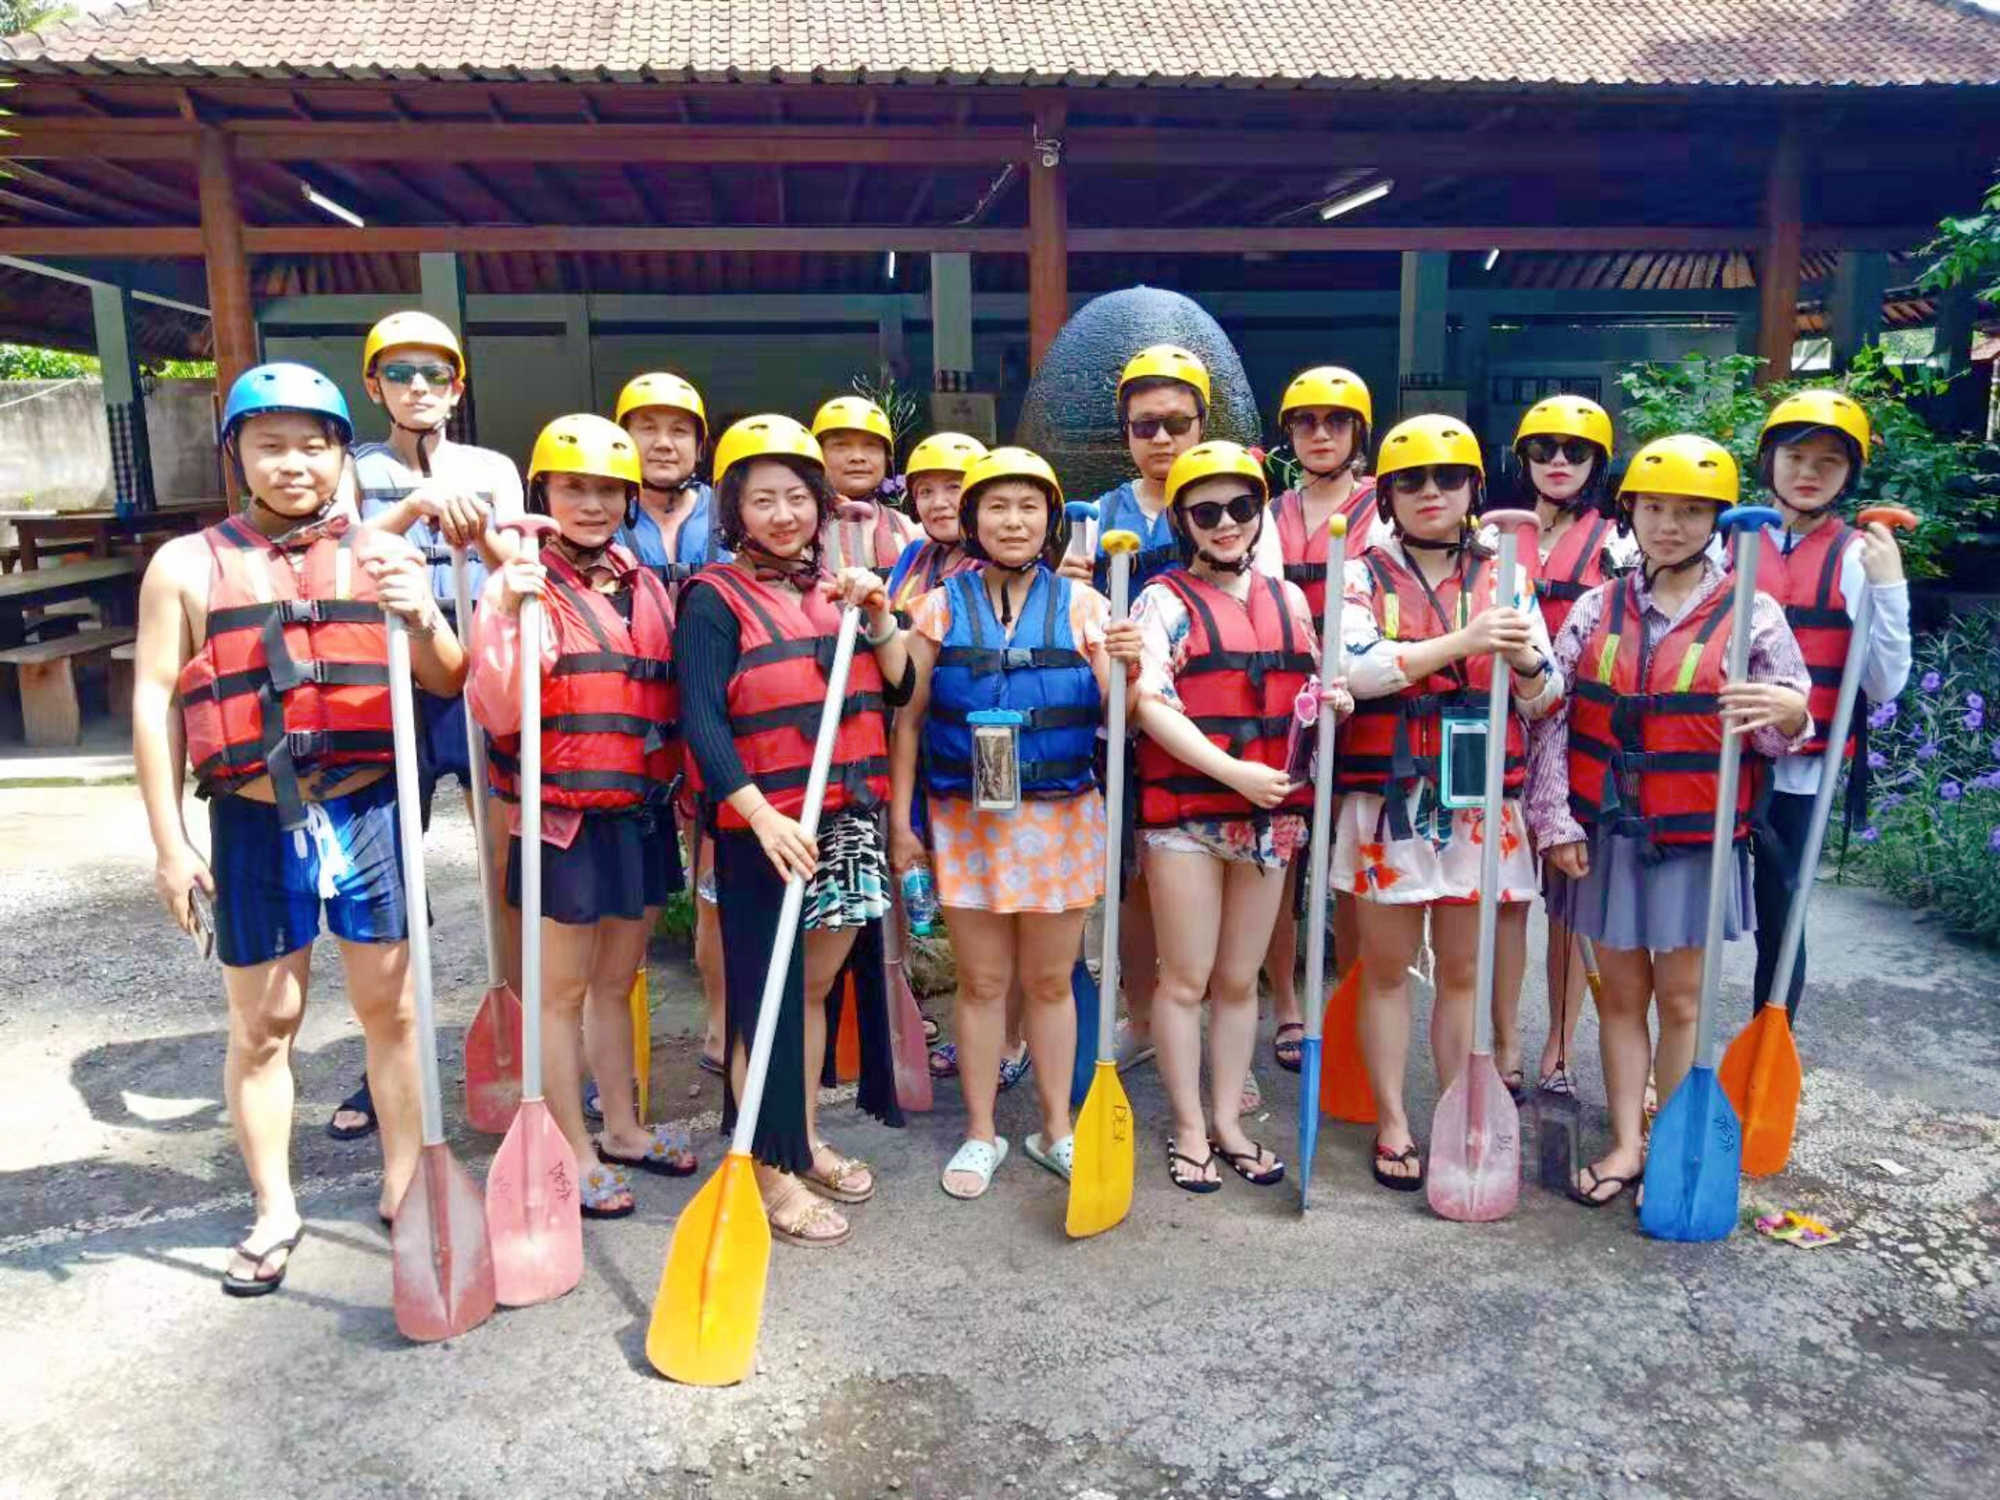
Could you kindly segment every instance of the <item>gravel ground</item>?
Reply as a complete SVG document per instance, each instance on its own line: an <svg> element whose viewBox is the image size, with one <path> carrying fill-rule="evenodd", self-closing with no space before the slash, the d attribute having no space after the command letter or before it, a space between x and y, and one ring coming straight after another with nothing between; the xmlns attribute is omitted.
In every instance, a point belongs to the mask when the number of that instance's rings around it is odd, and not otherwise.
<svg viewBox="0 0 2000 1500"><path fill-rule="evenodd" d="M1150 1067L1127 1079L1142 1129L1138 1196L1127 1224L1089 1243L1063 1238L1061 1186L1015 1154L980 1205L951 1203L934 1183L963 1126L955 1088L900 1133L833 1109L833 1138L876 1165L883 1185L843 1251L774 1253L757 1377L733 1391L692 1391L661 1382L643 1361L643 1335L672 1221L696 1184L642 1180L639 1215L588 1229L584 1284L557 1304L510 1312L447 1346L409 1347L394 1331L371 1147L333 1144L318 1128L359 1068L360 1044L327 952L296 1057L302 1107L294 1151L310 1230L282 1295L246 1305L217 1296L216 1277L248 1207L220 1100L220 985L153 903L145 828L129 786L0 791L0 1369L0 1495L111 1495L1106 1496L1990 1496L2000 1464L2000 1018L1993 1001L2000 966L1864 892L1823 884L1811 923L1814 963L1800 1043L1809 1073L1792 1167L1744 1198L1811 1211L1846 1231L1845 1243L1809 1254L1743 1232L1716 1246L1643 1240L1624 1207L1593 1215L1529 1186L1507 1222L1456 1226L1367 1182L1364 1130L1328 1127L1307 1218L1290 1187L1190 1198L1167 1185L1158 1158L1164 1103ZM430 841L447 1080L482 977L467 822L447 806ZM706 1171L718 1157L713 1093L693 1070L699 999L681 957L654 954L655 1099L696 1121ZM1290 1153L1293 1083L1266 1062L1264 1139ZM1732 1030L1747 990L1747 946L1728 967ZM1601 1098L1588 1019L1579 1045L1587 1100ZM492 1141L456 1132L459 1158L482 1171ZM1003 1132L1033 1128L1026 1098L1003 1100ZM1427 1118L1435 1086L1419 1060L1414 1105Z"/></svg>

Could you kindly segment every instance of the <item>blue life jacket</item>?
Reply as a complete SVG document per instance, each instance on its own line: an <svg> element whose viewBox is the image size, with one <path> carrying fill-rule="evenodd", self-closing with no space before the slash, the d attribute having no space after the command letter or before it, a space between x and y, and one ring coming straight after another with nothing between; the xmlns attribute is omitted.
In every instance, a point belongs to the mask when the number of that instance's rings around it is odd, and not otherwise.
<svg viewBox="0 0 2000 1500"><path fill-rule="evenodd" d="M930 705L922 733L924 775L931 794L965 798L972 794L972 734L967 715L980 710L1012 710L1023 715L1018 751L1022 796L1052 800L1076 795L1095 786L1094 750L1103 711L1099 687L1087 658L1079 650L1070 632L1070 583L1039 566L1010 641L998 622L979 570L946 579L951 620L932 675Z"/></svg>
<svg viewBox="0 0 2000 1500"><path fill-rule="evenodd" d="M708 563L729 561L732 554L720 545L714 530L713 492L708 484L694 484L695 505L679 527L670 556L660 526L651 514L640 507L632 524L618 529L617 540L631 550L641 564L651 569L672 589Z"/></svg>
<svg viewBox="0 0 2000 1500"><path fill-rule="evenodd" d="M1100 540L1107 530L1127 530L1140 537L1140 550L1133 555L1130 573L1130 597L1136 599L1143 588L1156 577L1183 564L1180 546L1165 510L1156 517L1149 517L1139 502L1133 481L1128 481L1096 498L1099 514L1096 535ZM1109 563L1101 548L1093 563L1093 581L1099 592L1108 594Z"/></svg>

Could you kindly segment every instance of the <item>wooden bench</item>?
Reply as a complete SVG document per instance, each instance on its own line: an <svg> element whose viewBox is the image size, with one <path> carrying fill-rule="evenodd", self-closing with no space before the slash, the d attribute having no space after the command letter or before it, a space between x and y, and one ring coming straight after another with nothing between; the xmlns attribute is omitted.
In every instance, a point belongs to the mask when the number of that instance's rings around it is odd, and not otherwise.
<svg viewBox="0 0 2000 1500"><path fill-rule="evenodd" d="M77 666L100 656L115 671L115 652L135 641L137 631L127 626L78 633L0 651L0 662L14 667L18 676L23 732L27 743L32 747L73 746L81 742L82 718L77 688ZM130 692L128 666L124 711L129 716ZM113 704L117 712L115 686Z"/></svg>
<svg viewBox="0 0 2000 1500"><path fill-rule="evenodd" d="M123 626L132 622L140 564L132 557L111 557L27 571L18 571L0 576L0 649L23 645L29 616L45 612L52 604L86 598L102 612L108 624Z"/></svg>

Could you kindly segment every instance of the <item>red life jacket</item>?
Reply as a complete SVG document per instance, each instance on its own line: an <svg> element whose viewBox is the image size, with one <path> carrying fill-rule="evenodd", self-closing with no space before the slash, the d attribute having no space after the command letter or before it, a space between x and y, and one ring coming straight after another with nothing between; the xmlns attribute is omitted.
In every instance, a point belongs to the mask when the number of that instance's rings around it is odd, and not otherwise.
<svg viewBox="0 0 2000 1500"><path fill-rule="evenodd" d="M662 802L680 768L677 697L670 675L672 613L664 585L623 546L612 546L605 556L630 600L631 619L625 619L613 597L592 587L553 542L539 556L550 577L544 608L555 634L556 660L542 676L542 794L546 805L585 811L617 811ZM519 800L519 732L492 738L488 776L496 793L510 802Z"/></svg>
<svg viewBox="0 0 2000 1500"><path fill-rule="evenodd" d="M1598 513L1579 515L1556 541L1546 558L1533 565L1535 589L1551 639L1558 634L1576 600L1609 578L1604 566L1604 550L1613 532L1614 521Z"/></svg>
<svg viewBox="0 0 2000 1500"><path fill-rule="evenodd" d="M801 816L839 625L839 608L816 591L803 597L758 581L733 563L704 568L689 583L713 587L737 619L740 651L727 691L727 707L739 755L748 776L773 806L794 820ZM854 652L822 812L851 807L871 810L887 799L888 759L882 680L873 652L863 647ZM718 824L725 829L746 830L748 823L724 802L717 805ZM699 762L690 756L687 768L691 786L701 792Z"/></svg>
<svg viewBox="0 0 2000 1500"><path fill-rule="evenodd" d="M849 566L869 568L886 580L900 556L907 536L896 524L896 514L888 501L878 497L871 503L837 499L833 514L822 527L820 542L822 556L829 571ZM874 506L873 518L864 520L844 520L842 513L847 506L870 503Z"/></svg>
<svg viewBox="0 0 2000 1500"><path fill-rule="evenodd" d="M353 557L353 529L337 522L301 547L281 549L240 517L233 516L201 533L214 559L207 596L206 638L178 674L187 754L203 795L227 794L269 774L282 827L297 828L305 821L299 778L331 767L391 763L394 758L388 687L386 628L375 582Z"/></svg>
<svg viewBox="0 0 2000 1500"><path fill-rule="evenodd" d="M1253 574L1248 602L1238 602L1216 585L1178 568L1153 580L1173 591L1188 609L1187 655L1174 684L1184 713L1213 743L1235 757L1277 768L1284 767L1296 696L1317 664L1294 633L1294 622L1278 579ZM1266 811L1172 756L1148 735L1140 737L1136 753L1140 825L1165 828L1207 818L1252 819L1311 807L1311 784L1302 785L1275 808Z"/></svg>
<svg viewBox="0 0 2000 1500"><path fill-rule="evenodd" d="M1568 760L1571 810L1585 829L1637 835L1653 845L1707 845L1713 837L1719 753L1723 742L1719 692L1725 682L1734 591L1720 586L1648 649L1634 578L1629 574L1610 585L1603 613L1580 655L1570 709ZM1747 840L1759 780L1753 760L1746 758L1738 782L1734 840Z"/></svg>
<svg viewBox="0 0 2000 1500"><path fill-rule="evenodd" d="M1768 530L1762 535L1757 583L1759 591L1770 594L1782 605L1812 679L1807 707L1813 721L1813 737L1795 753L1807 756L1825 755L1853 626L1841 579L1847 543L1855 533L1836 517L1820 524L1787 554ZM1854 713L1843 755L1853 755L1858 728L1865 720L1865 710Z"/></svg>
<svg viewBox="0 0 2000 1500"><path fill-rule="evenodd" d="M1284 563L1282 576L1304 591L1313 620L1322 621L1328 576L1329 533L1322 527L1306 533L1302 497L1297 490L1286 490L1272 506ZM1375 481L1371 476L1358 479L1347 501L1339 509L1349 520L1345 542L1345 560L1357 560L1367 548L1370 528L1375 514Z"/></svg>
<svg viewBox="0 0 2000 1500"><path fill-rule="evenodd" d="M1337 765L1336 788L1383 796L1390 836L1398 841L1412 836L1405 799L1420 781L1439 782L1444 710L1455 707L1485 713L1493 671L1493 657L1481 653L1462 659L1392 695L1360 700L1347 723ZM1461 553L1457 569L1433 591L1400 560L1381 548L1372 548L1361 559L1372 577L1371 604L1382 640L1417 642L1447 635L1493 604L1497 573L1486 556ZM1504 790L1516 793L1525 782L1525 737L1519 716L1508 714Z"/></svg>

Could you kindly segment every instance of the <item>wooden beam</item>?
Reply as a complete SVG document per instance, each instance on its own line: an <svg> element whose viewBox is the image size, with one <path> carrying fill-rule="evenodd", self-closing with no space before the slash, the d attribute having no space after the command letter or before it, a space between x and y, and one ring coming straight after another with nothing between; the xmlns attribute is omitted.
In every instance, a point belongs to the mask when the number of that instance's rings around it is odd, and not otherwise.
<svg viewBox="0 0 2000 1500"><path fill-rule="evenodd" d="M1038 106L1035 127L1039 149L1034 150L1029 163L1028 249L1030 368L1038 369L1068 318L1067 262L1069 251L1066 186L1062 158L1066 107L1060 99Z"/></svg>
<svg viewBox="0 0 2000 1500"><path fill-rule="evenodd" d="M317 122L241 121L229 127L243 159L306 159L498 161L679 161L724 164L786 163L892 165L1000 163L1022 155L1021 133L1001 127L952 132L942 127L881 126L862 132L831 132L800 125L666 125L470 122L439 126L321 120ZM98 126L100 140L110 133Z"/></svg>
<svg viewBox="0 0 2000 1500"><path fill-rule="evenodd" d="M86 227L93 222L91 218L74 210L5 188L0 188L0 204L31 215L37 219ZM5 238L6 230L0 227L0 238ZM0 183L9 179L0 176Z"/></svg>
<svg viewBox="0 0 2000 1500"><path fill-rule="evenodd" d="M235 380L257 361L257 336L234 161L227 138L212 129L200 132L197 162L201 218L199 236L207 273L218 394L224 397ZM225 464L225 480L234 499L236 484L232 465Z"/></svg>
<svg viewBox="0 0 2000 1500"><path fill-rule="evenodd" d="M1796 120L1788 118L1770 155L1765 181L1762 234L1757 259L1759 294L1758 354L1762 362L1755 377L1760 385L1789 378L1796 333L1803 231L1801 221L1801 148Z"/></svg>
<svg viewBox="0 0 2000 1500"><path fill-rule="evenodd" d="M128 221L142 221L151 216L152 208L125 199L116 194L83 182L76 182L41 172L22 163L12 163L0 169L0 181L11 179L72 204L80 204L85 212L85 222L101 222L106 215Z"/></svg>

